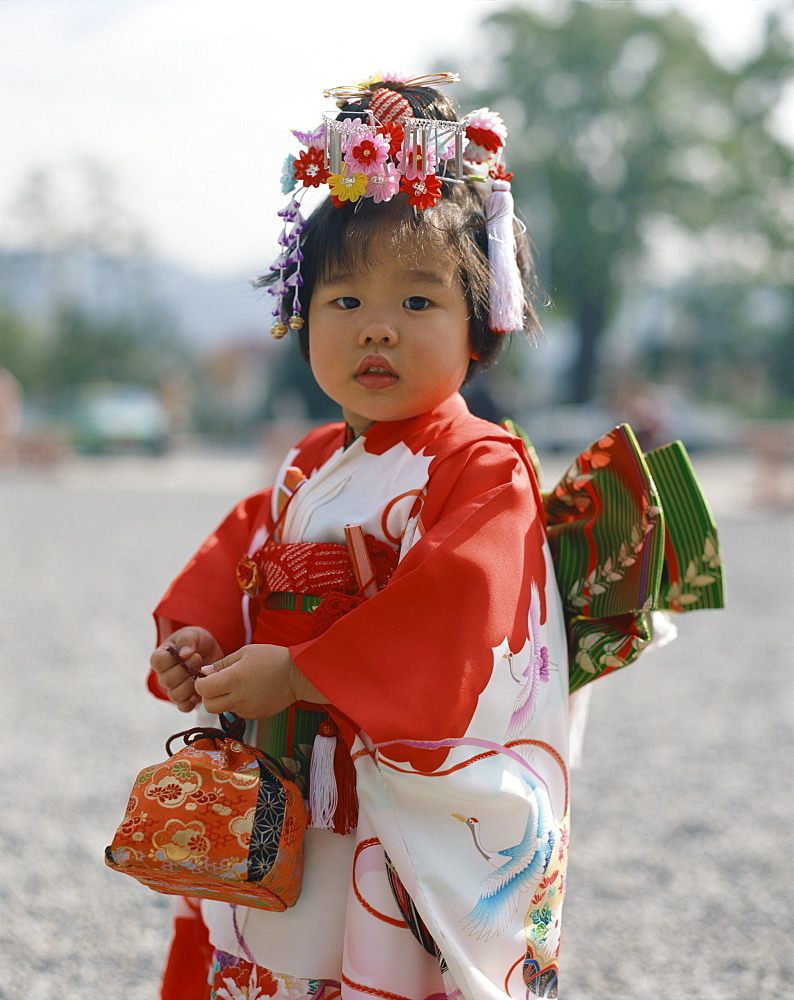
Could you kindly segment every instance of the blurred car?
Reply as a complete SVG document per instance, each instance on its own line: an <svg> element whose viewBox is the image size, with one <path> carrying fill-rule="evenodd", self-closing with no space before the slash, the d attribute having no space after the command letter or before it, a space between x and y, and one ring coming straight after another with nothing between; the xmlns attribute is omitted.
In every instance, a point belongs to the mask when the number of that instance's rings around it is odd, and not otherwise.
<svg viewBox="0 0 794 1000"><path fill-rule="evenodd" d="M71 419L73 444L77 451L95 454L122 451L133 451L155 455L166 453L169 443L169 428L167 411L154 391L144 386L121 384L100 384L81 387L77 394Z"/></svg>
<svg viewBox="0 0 794 1000"><path fill-rule="evenodd" d="M572 457L618 423L628 422L640 439L641 446L645 450L680 438L690 452L731 448L740 441L744 432L744 422L724 406L694 400L677 390L668 387L666 392L660 391L660 397L665 404L653 433L657 440L646 442L643 423L637 411L600 403L550 406L542 410L525 411L518 416L518 423L527 431L537 451L560 452Z"/></svg>

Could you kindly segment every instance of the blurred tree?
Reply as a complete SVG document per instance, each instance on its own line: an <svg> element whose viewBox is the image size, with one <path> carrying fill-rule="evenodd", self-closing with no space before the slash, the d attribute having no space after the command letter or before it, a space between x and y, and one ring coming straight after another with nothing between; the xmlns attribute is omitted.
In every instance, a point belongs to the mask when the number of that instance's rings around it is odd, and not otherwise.
<svg viewBox="0 0 794 1000"><path fill-rule="evenodd" d="M77 305L63 306L53 318L46 337L42 338L39 328L10 308L0 306L0 366L12 372L31 396L39 400L66 387L96 380L131 382L155 386L169 373L192 371L194 363L182 342L176 337L169 322L156 312L149 317L107 316L98 315Z"/></svg>
<svg viewBox="0 0 794 1000"><path fill-rule="evenodd" d="M167 332L153 326L141 330L124 318L105 318L93 316L77 306L62 309L58 315L52 340L40 366L40 387L49 390L97 380L104 380L156 385L164 372L179 366L185 353Z"/></svg>
<svg viewBox="0 0 794 1000"><path fill-rule="evenodd" d="M555 304L572 317L578 330L578 349L569 389L570 401L584 402L594 395L601 338L618 306L627 277L663 284L671 277L657 272L670 264L713 283L758 283L791 289L794 284L794 210L792 149L775 133L774 114L792 72L792 47L779 14L768 16L762 50L739 70L719 64L700 41L697 27L678 11L650 15L630 2L602 4L573 0L540 11L521 3L488 17L484 27L494 36L483 45L498 54L477 100L501 110L511 130L508 155L517 200L539 250L541 282Z"/></svg>
<svg viewBox="0 0 794 1000"><path fill-rule="evenodd" d="M0 303L0 368L4 368L11 372L25 388L36 383L40 376L41 361L40 338L33 326L7 305Z"/></svg>
<svg viewBox="0 0 794 1000"><path fill-rule="evenodd" d="M63 237L60 213L58 209L59 199L54 187L51 172L42 168L35 168L26 175L11 207L11 215L18 233L23 241L43 250L51 250L60 244Z"/></svg>
<svg viewBox="0 0 794 1000"><path fill-rule="evenodd" d="M26 297L36 305L35 315L23 315L8 302L0 301L0 363L15 373L26 389L39 396L64 387L97 379L155 384L169 369L186 368L187 342L180 339L175 318L157 295L152 283L145 237L124 209L112 169L98 161L85 158L60 169L33 169L25 178L10 209L18 239L25 248L27 277L36 294ZM0 252L0 287L3 279L3 256L14 259L14 251Z"/></svg>

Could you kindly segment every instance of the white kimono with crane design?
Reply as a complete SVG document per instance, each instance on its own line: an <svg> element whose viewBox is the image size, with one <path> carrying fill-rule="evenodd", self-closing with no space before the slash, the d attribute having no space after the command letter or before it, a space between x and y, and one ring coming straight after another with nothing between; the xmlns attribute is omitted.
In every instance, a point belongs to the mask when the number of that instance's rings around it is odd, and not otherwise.
<svg viewBox="0 0 794 1000"><path fill-rule="evenodd" d="M307 831L304 888L296 906L284 914L237 908L238 936L227 904L204 902L202 908L215 948L244 957L240 936L259 965L313 985L297 995L351 998L500 1000L557 994L557 965L568 837L568 670L565 626L534 472L519 438L472 416L457 394L430 412L405 421L375 423L351 443L341 423L314 430L287 455L273 488L244 500L206 542L167 592L156 613L171 623L201 625L213 633L227 653L251 641L288 645L298 669L327 697L354 761L359 810L357 828L346 836L317 828ZM235 577L238 561L275 536L280 543L346 543L345 525L354 525L395 563L385 586L312 635L306 611L282 609L258 615Z"/></svg>

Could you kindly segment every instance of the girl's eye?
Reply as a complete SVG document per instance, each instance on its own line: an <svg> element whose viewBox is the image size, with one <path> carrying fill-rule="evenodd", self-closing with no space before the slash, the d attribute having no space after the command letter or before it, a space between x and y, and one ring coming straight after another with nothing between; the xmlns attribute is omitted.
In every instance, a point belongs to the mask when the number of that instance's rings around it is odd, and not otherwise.
<svg viewBox="0 0 794 1000"><path fill-rule="evenodd" d="M335 302L341 309L346 310L354 309L360 305L360 300L351 296L343 296L334 300Z"/></svg>
<svg viewBox="0 0 794 1000"><path fill-rule="evenodd" d="M403 301L403 306L410 311L424 311L430 304L430 300L422 296L412 296Z"/></svg>

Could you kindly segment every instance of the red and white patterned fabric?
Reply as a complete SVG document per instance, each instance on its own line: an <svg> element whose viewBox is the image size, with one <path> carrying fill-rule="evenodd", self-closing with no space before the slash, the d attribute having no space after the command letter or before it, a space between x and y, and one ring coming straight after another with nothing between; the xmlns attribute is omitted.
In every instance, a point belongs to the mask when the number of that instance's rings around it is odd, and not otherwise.
<svg viewBox="0 0 794 1000"><path fill-rule="evenodd" d="M196 624L209 629L228 653L251 640L288 645L299 669L328 697L355 761L360 812L357 831L344 837L325 830L308 830L304 892L287 914L237 909L239 930L257 964L282 977L335 985L343 998L466 998L484 1000L557 995L557 964L568 836L568 677L565 626L546 539L542 505L535 477L519 438L471 415L456 394L432 411L410 420L375 423L347 448L343 424L315 429L287 455L273 489L243 500L208 539L169 589L155 613L175 624ZM312 638L309 613L253 607L235 579L240 557L257 552L277 522L279 543L345 542L345 525L360 525L364 533L395 550L400 560L386 586ZM215 949L245 959L228 906L208 902L201 906ZM285 511L278 500L287 492L291 497ZM295 490L296 469L306 477Z"/></svg>

